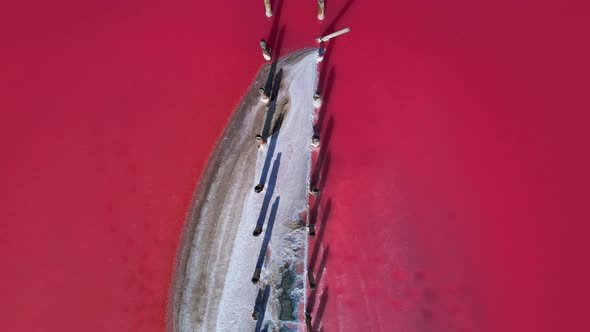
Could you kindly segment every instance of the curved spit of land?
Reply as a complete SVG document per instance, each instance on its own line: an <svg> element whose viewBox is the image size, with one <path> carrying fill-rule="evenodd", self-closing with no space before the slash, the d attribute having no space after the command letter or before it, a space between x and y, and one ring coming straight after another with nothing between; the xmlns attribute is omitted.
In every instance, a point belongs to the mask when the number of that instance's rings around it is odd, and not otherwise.
<svg viewBox="0 0 590 332"><path fill-rule="evenodd" d="M262 68L235 111L214 150L202 175L190 210L177 256L176 269L171 291L169 310L169 331L222 331L273 330L280 327L284 330L296 330L302 326L305 286L306 233L300 218L308 209L307 191L309 184L314 114L313 97L316 88L318 49L310 48L292 53ZM262 102L258 90L262 86L270 99L268 103ZM261 268L260 279L256 284L251 280L257 268ZM267 142L259 146L254 139L260 133ZM253 188L260 183L265 184L262 192L256 193ZM256 237L252 234L258 225L263 227L260 235ZM252 320L253 311L258 311L258 320Z"/></svg>

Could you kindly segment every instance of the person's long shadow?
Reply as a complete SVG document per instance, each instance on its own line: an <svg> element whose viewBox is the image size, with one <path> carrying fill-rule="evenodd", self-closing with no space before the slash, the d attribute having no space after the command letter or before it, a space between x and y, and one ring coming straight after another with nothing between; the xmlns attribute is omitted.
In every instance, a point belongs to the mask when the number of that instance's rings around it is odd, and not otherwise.
<svg viewBox="0 0 590 332"><path fill-rule="evenodd" d="M260 311L262 307L264 292L262 288L259 288L255 302L254 309L254 311L260 313Z"/></svg>
<svg viewBox="0 0 590 332"><path fill-rule="evenodd" d="M264 86L264 89L265 95L269 96L271 94L272 90L272 84L275 76L276 70L278 63L275 59L272 63L269 70L269 75Z"/></svg>
<svg viewBox="0 0 590 332"><path fill-rule="evenodd" d="M322 260L319 265L317 271L316 279L315 281L316 285L320 285L320 282L323 276L326 264L329 254L329 246L326 246L323 251L322 256ZM311 313L314 311L317 299L317 289L310 291L307 301L307 305L306 312Z"/></svg>
<svg viewBox="0 0 590 332"><path fill-rule="evenodd" d="M313 321L312 330L314 331L318 331L320 323L322 321L325 310L326 304L328 300L328 294L329 288L325 287L320 297L319 302L319 306L317 311L316 316Z"/></svg>
<svg viewBox="0 0 590 332"><path fill-rule="evenodd" d="M356 0L348 0L335 17L330 21L326 24L326 28L322 32L321 36L324 36L329 33L332 33L336 25L349 10L351 6L355 1Z"/></svg>
<svg viewBox="0 0 590 332"><path fill-rule="evenodd" d="M277 196L272 206L267 225L263 241L257 262L256 267L257 269L261 269L264 262L264 258L271 238L272 234L273 227L275 222L279 204L280 202L280 196Z"/></svg>
<svg viewBox="0 0 590 332"><path fill-rule="evenodd" d="M321 226L322 227L318 230L319 234L315 240L313 250L309 262L309 267L312 268L315 266L319 254L319 250L326 232L328 222L327 221L329 217L331 210L331 199L328 199L326 203L322 209L322 218L320 222L314 220L312 221L316 227ZM316 205L322 204L320 202L316 202Z"/></svg>
<svg viewBox="0 0 590 332"><path fill-rule="evenodd" d="M316 122L314 126L314 132L320 133L320 136L324 135L323 130L323 123L329 108L328 109L332 89L336 76L335 72L334 67L331 67L327 73L325 82L319 91L322 97L322 103L319 110Z"/></svg>
<svg viewBox="0 0 590 332"><path fill-rule="evenodd" d="M269 205L275 188L282 155L282 153L278 153L273 166L270 176L267 190L266 191L256 225L264 226L264 221L266 217Z"/></svg>
<svg viewBox="0 0 590 332"><path fill-rule="evenodd" d="M276 108L278 94L280 89L281 82L282 78L283 70L282 67L278 72L274 78L272 90L270 97L269 105L265 121L261 135L264 139L268 138L270 129Z"/></svg>
<svg viewBox="0 0 590 332"><path fill-rule="evenodd" d="M271 44L271 47L275 48L278 37L279 31L279 25L281 21L280 19L281 17L283 4L284 0L276 0L272 1L272 5L273 15L271 19L272 23L270 31L269 30L268 40Z"/></svg>
<svg viewBox="0 0 590 332"><path fill-rule="evenodd" d="M277 62L282 53L282 45L286 29L286 25L282 25L279 29L275 40L273 44L273 48L271 49L271 53L272 59L276 60Z"/></svg>
<svg viewBox="0 0 590 332"><path fill-rule="evenodd" d="M317 158L311 178L311 183L317 187L322 191L326 179L330 164L330 156L329 145L333 130L334 125L334 121L332 116L329 117L325 130L322 133L320 146L320 150Z"/></svg>
<svg viewBox="0 0 590 332"><path fill-rule="evenodd" d="M268 99L272 99L272 94L275 89L273 89L273 84L276 79L276 71L278 64L278 57L280 53L281 42L285 31L284 25L279 32L279 34L277 37L277 44L276 42L278 48L274 60L271 64L269 71L268 77L263 88L265 95L271 97ZM262 134L264 137L266 135ZM278 89L278 85L277 87L276 89Z"/></svg>
<svg viewBox="0 0 590 332"><path fill-rule="evenodd" d="M316 226L317 222L318 212L322 196L318 196L313 202L313 205L309 211L308 218L308 223L311 225ZM310 197L310 201L311 203L311 199Z"/></svg>
<svg viewBox="0 0 590 332"><path fill-rule="evenodd" d="M261 330L264 319L266 309L270 295L270 285L266 285L264 291L264 293L262 301L260 308L260 314L258 318L255 330L257 332L262 332ZM268 323L267 325L263 331L267 331L268 329Z"/></svg>
<svg viewBox="0 0 590 332"><path fill-rule="evenodd" d="M282 44L282 40L285 32L285 25L283 25L279 28L281 14L282 12L283 0L275 0L272 4L273 13L271 29L269 33L267 41L270 43L271 51L271 55L274 60L271 65L268 78L265 85L264 89L266 96L270 95L278 61Z"/></svg>
<svg viewBox="0 0 590 332"><path fill-rule="evenodd" d="M317 285L319 285L322 279L325 269L327 261L329 254L329 249L331 248L327 244L322 252L322 257L318 266L315 270L316 271L316 276L315 281Z"/></svg>
<svg viewBox="0 0 590 332"><path fill-rule="evenodd" d="M324 93L326 89L326 85L328 81L328 73L335 68L330 66L330 60L333 53L333 49L336 44L336 39L330 42L332 43L326 44L325 42L320 45L321 49L320 52L323 52L323 60L318 64L319 70L321 73L318 78L318 82L317 89L320 93Z"/></svg>
<svg viewBox="0 0 590 332"><path fill-rule="evenodd" d="M322 210L322 220L316 223L324 226L319 230L319 234L314 243L313 251L310 258L308 269L315 272L315 281L316 285L320 285L324 273L330 250L329 245L325 245L323 250L321 259L319 264L316 266L317 259L323 242L324 235L326 232L326 223L331 211L331 199L329 199ZM311 313L315 308L317 297L317 290L311 290L308 297L306 312ZM315 201L317 205L321 202Z"/></svg>
<svg viewBox="0 0 590 332"><path fill-rule="evenodd" d="M313 182L316 186L322 190L324 190L325 186L326 180L328 176L327 174L330 166L331 158L330 152L329 151L327 152L321 156L322 160L322 163L319 168L316 169L318 176L317 174L317 179Z"/></svg>
<svg viewBox="0 0 590 332"><path fill-rule="evenodd" d="M271 130L270 131L270 135L273 135L275 132L276 134L281 127L284 119L284 111L277 116L277 118L274 123Z"/></svg>
<svg viewBox="0 0 590 332"><path fill-rule="evenodd" d="M271 161L274 155L274 152L278 141L280 129L283 119L282 113L277 119L273 128L272 131L273 136L269 137L268 149L266 153L265 159L261 173L259 184L266 184L266 181ZM270 182L269 185L270 187Z"/></svg>

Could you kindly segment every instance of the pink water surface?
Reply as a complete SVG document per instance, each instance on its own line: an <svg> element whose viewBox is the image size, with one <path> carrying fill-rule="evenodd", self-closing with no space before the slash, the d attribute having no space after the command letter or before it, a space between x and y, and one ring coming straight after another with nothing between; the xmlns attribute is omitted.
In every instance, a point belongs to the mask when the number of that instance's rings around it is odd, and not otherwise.
<svg viewBox="0 0 590 332"><path fill-rule="evenodd" d="M330 54L320 66L322 92L326 92L321 125L324 185L318 216L318 265L324 267L314 308L315 325L326 331L484 331L586 331L590 273L587 262L588 210L588 81L587 5L554 1L326 1L326 22L317 22L314 1L284 1L273 22L265 17L262 1L58 1L2 3L0 18L0 97L2 157L0 203L0 326L7 331L162 331L165 326L165 310L174 254L194 187L210 151L231 112L262 63L258 39L280 37L280 54L311 45L320 32L350 26L353 32L330 43Z"/></svg>

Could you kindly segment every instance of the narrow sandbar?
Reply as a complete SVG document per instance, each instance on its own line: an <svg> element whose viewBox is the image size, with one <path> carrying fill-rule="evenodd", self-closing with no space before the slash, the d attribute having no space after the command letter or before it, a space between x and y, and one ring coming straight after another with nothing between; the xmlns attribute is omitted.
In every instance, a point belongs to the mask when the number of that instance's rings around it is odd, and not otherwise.
<svg viewBox="0 0 590 332"><path fill-rule="evenodd" d="M259 289L269 289L268 300L259 319L258 327L296 327L301 324L301 314L305 294L304 267L307 240L305 230L299 223L299 214L307 210L307 192L311 162L311 141L314 112L313 101L317 78L317 49L311 48L295 52L263 67L235 110L214 149L199 182L187 218L177 256L168 312L168 328L172 331L239 331L254 330L258 323L251 318ZM262 86L272 98L269 104L262 102L257 90ZM260 281L256 284L250 282L256 266L261 268ZM257 224L261 224L264 231L257 237L251 235ZM267 144L258 145L254 138L261 133ZM253 189L259 183L265 183L263 192L255 193ZM292 314L285 312L286 308L292 308ZM283 278L287 273L289 282Z"/></svg>

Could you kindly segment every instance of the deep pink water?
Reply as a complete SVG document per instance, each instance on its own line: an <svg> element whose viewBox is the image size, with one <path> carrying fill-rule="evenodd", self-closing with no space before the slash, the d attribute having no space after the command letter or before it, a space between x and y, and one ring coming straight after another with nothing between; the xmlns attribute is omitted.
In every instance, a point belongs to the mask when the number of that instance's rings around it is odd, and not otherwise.
<svg viewBox="0 0 590 332"><path fill-rule="evenodd" d="M351 26L352 32L331 43L331 54L321 66L322 83L329 86L322 124L322 153L330 156L324 164L324 191L319 216L328 215L317 231L325 230L316 263L325 265L316 302L324 331L390 331L397 326L412 331L586 331L590 273L587 263L587 197L589 160L587 149L589 49L585 42L587 5L563 2L499 1L488 3L458 0L449 2L352 2L333 28ZM274 31L261 3L186 1L77 2L65 1L2 4L1 18L0 97L2 144L0 258L0 323L5 331L161 331L164 326L166 299L180 229L196 182L210 150L235 105L261 65L258 38L282 34L281 54L314 44L312 39L329 26L346 1L327 1L327 19L322 26L316 19L314 2L285 1Z"/></svg>

